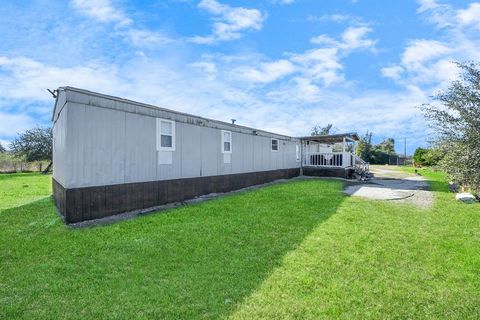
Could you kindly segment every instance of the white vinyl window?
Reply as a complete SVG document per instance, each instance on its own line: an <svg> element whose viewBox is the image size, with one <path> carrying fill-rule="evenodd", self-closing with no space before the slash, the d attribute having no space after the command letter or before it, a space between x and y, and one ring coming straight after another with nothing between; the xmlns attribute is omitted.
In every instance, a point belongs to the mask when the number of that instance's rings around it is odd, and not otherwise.
<svg viewBox="0 0 480 320"><path fill-rule="evenodd" d="M157 118L157 151L175 151L175 122L170 120L163 119Z"/></svg>
<svg viewBox="0 0 480 320"><path fill-rule="evenodd" d="M271 142L271 151L274 152L278 152L279 148L279 140L277 139L273 139L272 137Z"/></svg>
<svg viewBox="0 0 480 320"><path fill-rule="evenodd" d="M222 130L221 131L221 147L222 153L232 153L232 134L230 131Z"/></svg>
<svg viewBox="0 0 480 320"><path fill-rule="evenodd" d="M301 158L300 149L300 145L298 144L296 144L296 161L299 162L300 162Z"/></svg>

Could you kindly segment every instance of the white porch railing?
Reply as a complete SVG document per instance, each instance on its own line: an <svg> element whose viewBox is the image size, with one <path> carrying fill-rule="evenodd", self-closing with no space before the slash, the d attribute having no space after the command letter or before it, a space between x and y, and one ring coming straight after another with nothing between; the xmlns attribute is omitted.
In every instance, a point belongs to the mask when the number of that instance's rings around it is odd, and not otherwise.
<svg viewBox="0 0 480 320"><path fill-rule="evenodd" d="M354 167L356 172L360 174L368 173L369 169L369 163L365 161L358 156L352 153L348 152L341 152L323 153L313 152L315 153L306 152L303 161L303 166L328 167L344 167L342 168Z"/></svg>
<svg viewBox="0 0 480 320"><path fill-rule="evenodd" d="M304 159L304 166L331 167L346 167L350 166L350 153L335 152L329 153L312 153L306 152Z"/></svg>

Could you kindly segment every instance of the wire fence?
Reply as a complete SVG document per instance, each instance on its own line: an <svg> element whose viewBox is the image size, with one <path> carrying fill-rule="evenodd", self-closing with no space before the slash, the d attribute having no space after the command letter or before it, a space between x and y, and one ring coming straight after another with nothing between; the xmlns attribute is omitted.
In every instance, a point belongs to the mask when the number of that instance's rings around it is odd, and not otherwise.
<svg viewBox="0 0 480 320"><path fill-rule="evenodd" d="M46 169L49 163L48 161L29 162L18 160L0 160L0 173L5 173L28 172L41 172Z"/></svg>

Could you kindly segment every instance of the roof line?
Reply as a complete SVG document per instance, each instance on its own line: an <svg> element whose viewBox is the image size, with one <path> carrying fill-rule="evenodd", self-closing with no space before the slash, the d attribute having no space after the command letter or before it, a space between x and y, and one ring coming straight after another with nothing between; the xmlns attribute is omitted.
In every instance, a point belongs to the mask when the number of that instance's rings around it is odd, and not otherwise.
<svg viewBox="0 0 480 320"><path fill-rule="evenodd" d="M197 118L203 120L214 122L227 126L234 127L256 131L283 137L288 138L297 138L297 137L281 134L276 133L260 129L230 123L219 120L208 118L203 117L187 113L165 108L124 98L119 97L96 92L84 89L68 86L64 86L57 89L66 91L68 90L90 95L99 96L97 97L108 99L126 103L132 104L143 107L162 111L174 113L180 115Z"/></svg>

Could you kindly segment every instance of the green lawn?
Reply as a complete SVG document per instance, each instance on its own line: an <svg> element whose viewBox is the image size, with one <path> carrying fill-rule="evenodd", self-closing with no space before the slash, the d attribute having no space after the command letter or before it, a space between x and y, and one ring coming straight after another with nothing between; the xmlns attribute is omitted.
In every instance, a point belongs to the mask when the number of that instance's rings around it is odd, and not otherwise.
<svg viewBox="0 0 480 320"><path fill-rule="evenodd" d="M480 318L480 204L467 205L455 202L440 174L423 171L431 179L436 197L435 207L427 210L384 202L349 198L343 195L341 181L307 180L284 183L110 225L73 230L63 225L50 199L50 177L34 174L0 176L0 319L116 318L127 319L145 318L170 319L215 318L247 319L264 318L270 319L289 318L316 319L321 318L476 319Z"/></svg>

